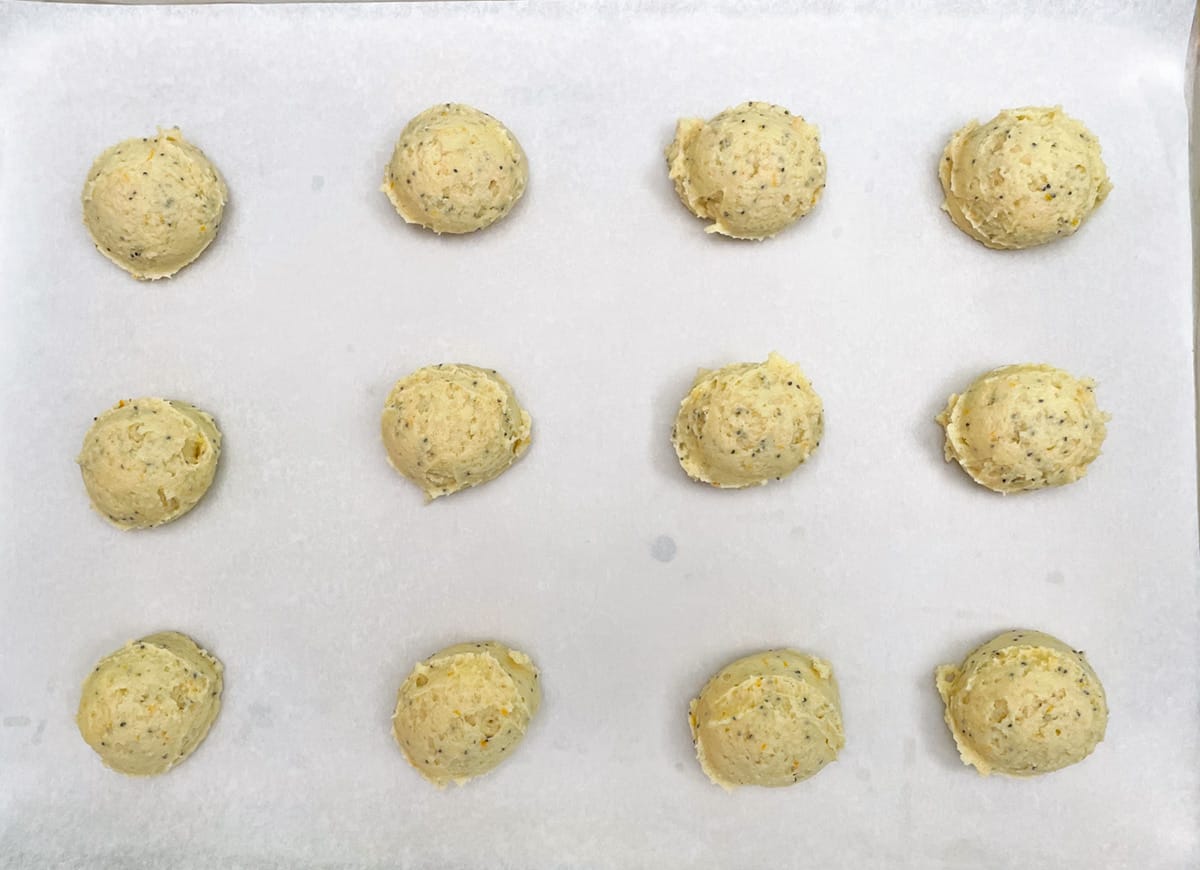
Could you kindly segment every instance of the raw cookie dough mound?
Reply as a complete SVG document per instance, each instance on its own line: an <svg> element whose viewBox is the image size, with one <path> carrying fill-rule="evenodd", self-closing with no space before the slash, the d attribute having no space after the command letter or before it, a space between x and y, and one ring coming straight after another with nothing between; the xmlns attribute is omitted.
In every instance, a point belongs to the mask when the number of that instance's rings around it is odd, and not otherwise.
<svg viewBox="0 0 1200 870"><path fill-rule="evenodd" d="M1073 234L1111 191L1098 140L1083 124L1056 108L1029 107L1004 111L982 126L973 120L950 138L938 170L945 197L943 207L959 228L988 247L998 249L1023 249Z"/></svg>
<svg viewBox="0 0 1200 870"><path fill-rule="evenodd" d="M382 415L382 436L390 464L405 477L420 486L429 500L490 481L510 467L528 448L531 441L531 418L520 406L510 385L494 371L463 364L443 364L421 369L396 382L386 401Z"/></svg>
<svg viewBox="0 0 1200 870"><path fill-rule="evenodd" d="M936 669L936 686L945 704L945 720L951 731L964 764L974 766L982 776L995 772L1016 776L1030 776L1051 772L1082 760L1090 754L1105 735L1108 714L1105 695L1099 679L1082 654L1053 637L1037 631L1017 630L1004 633L971 652L960 666L944 665Z"/></svg>
<svg viewBox="0 0 1200 870"><path fill-rule="evenodd" d="M503 218L523 195L528 179L527 159L516 137L496 118L464 104L445 103L429 108L412 119L403 130L386 171L382 188L405 221L441 233L463 234L482 229Z"/></svg>
<svg viewBox="0 0 1200 870"><path fill-rule="evenodd" d="M1094 383L1089 379L1078 379L1052 366L1041 364L1024 364L1001 367L980 376L962 395L952 394L945 409L935 418L945 429L945 459L955 460L978 483L994 491L1006 494L1069 484L1085 476L1089 464L1099 456L1109 416L1098 408L1093 393Z"/></svg>
<svg viewBox="0 0 1200 870"><path fill-rule="evenodd" d="M167 278L198 258L217 236L229 190L215 167L199 148L184 140L179 129L160 130L156 137L128 139L106 150L96 159L87 177L82 196L84 221L99 252L138 279Z"/></svg>
<svg viewBox="0 0 1200 870"><path fill-rule="evenodd" d="M780 479L795 470L819 444L823 430L823 405L800 368L772 352L765 363L737 363L712 371L701 370L687 396L683 400L671 436L680 464L691 478L721 488L739 488L764 484L771 479Z"/></svg>
<svg viewBox="0 0 1200 870"><path fill-rule="evenodd" d="M221 435L211 415L185 402L155 398L124 400L95 419L85 438L77 461L93 507L112 524L121 529L148 528L173 521L191 510L202 499L215 477L221 448Z"/></svg>
<svg viewBox="0 0 1200 870"><path fill-rule="evenodd" d="M697 756L703 770L714 783L728 789L741 785L786 786L813 776L834 759L845 744L839 692L828 662L792 649L777 649L755 654L732 662L711 678L690 706L689 721Z"/></svg>
<svg viewBox="0 0 1200 870"><path fill-rule="evenodd" d="M528 656L495 641L455 644L418 663L400 688L392 721L393 735L411 765L425 778L440 787L450 782L462 784L495 768L520 744L542 700L538 672Z"/></svg>
<svg viewBox="0 0 1200 870"><path fill-rule="evenodd" d="M669 173L681 201L698 218L714 221L706 231L743 239L761 239L773 236L815 208L825 186L826 166L817 128L781 107L762 102L748 102L722 112L709 121L694 118L678 120L675 139L666 151Z"/></svg>
<svg viewBox="0 0 1200 870"><path fill-rule="evenodd" d="M146 776L164 773L187 758L204 740L220 709L223 667L219 661L184 634L164 631L130 643L100 661L83 685L76 723L84 740L94 749L106 766L124 774Z"/></svg>

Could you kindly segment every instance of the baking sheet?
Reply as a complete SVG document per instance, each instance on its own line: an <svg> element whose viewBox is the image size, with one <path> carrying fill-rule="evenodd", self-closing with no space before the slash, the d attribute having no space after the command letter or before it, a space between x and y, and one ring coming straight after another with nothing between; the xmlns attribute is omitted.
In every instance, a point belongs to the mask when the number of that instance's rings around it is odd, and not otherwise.
<svg viewBox="0 0 1200 870"><path fill-rule="evenodd" d="M12 3L0 3L0 454L0 660L0 865L116 867L703 867L1193 867L1200 863L1196 494L1184 57L1191 11L1187 3L1073 3L1070 13L1041 12L1041 4L450 4L119 8ZM1004 627L1045 629L1086 650L1110 696L1109 736L1088 762L1031 782L979 777L956 760L931 673ZM1062 104L1098 133L1116 189L1088 226L1068 242L1017 254L991 252L965 238L940 211L935 165L946 137L969 118L1028 103ZM835 766L795 788L725 794L705 781L691 755L685 703L725 660L784 643L829 657L841 683L848 744ZM1097 379L1100 405L1114 414L1104 452L1084 482L1055 491L1001 499L943 463L936 414L948 394L995 364L1043 360ZM661 155L679 115L711 115L746 98L779 102L821 126L829 188L817 211L777 240L751 245L707 236L675 199ZM395 689L413 662L448 642L494 636L530 652L544 672L545 704L521 750L490 777L437 793L406 766L387 729ZM176 123L222 168L233 198L219 241L176 280L136 283L95 254L80 223L78 194L89 163L106 145ZM105 770L72 723L79 683L95 660L128 638L170 626L210 645L228 667L224 712L197 756L165 778L135 782ZM712 492L683 478L667 439L675 408L697 367L763 357L773 348L801 363L825 401L828 433L814 459L788 481L749 492ZM535 418L531 453L498 481L429 506L387 467L376 429L383 398L397 376L439 360L498 367ZM91 417L120 397L182 397L214 412L227 438L216 485L191 517L148 533L118 534L90 513L73 459ZM518 134L531 160L531 189L509 219L472 238L438 238L402 224L377 188L392 145L408 116L443 99L467 102L499 116Z"/></svg>

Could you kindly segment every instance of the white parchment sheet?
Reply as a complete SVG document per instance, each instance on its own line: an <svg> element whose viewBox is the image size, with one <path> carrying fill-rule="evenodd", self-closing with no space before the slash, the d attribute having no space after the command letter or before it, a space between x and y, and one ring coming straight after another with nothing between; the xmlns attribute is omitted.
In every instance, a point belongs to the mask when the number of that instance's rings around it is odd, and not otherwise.
<svg viewBox="0 0 1200 870"><path fill-rule="evenodd" d="M1069 16L1029 3L444 4L121 8L29 4L0 2L0 664L0 865L5 867L1186 868L1200 867L1196 487L1184 57L1191 11L1187 2L1073 3ZM1036 780L983 779L958 761L933 686L933 668L1013 625L1046 630L1087 651L1111 699L1109 736L1087 762ZM1060 103L1097 133L1116 189L1078 236L1038 250L998 254L968 239L941 213L935 162L952 131L1007 106ZM740 654L787 643L830 658L842 688L847 744L836 765L795 788L724 793L705 780L692 756L685 705L715 669ZM675 198L662 155L680 115L708 116L748 98L782 103L820 126L830 172L818 209L779 238L757 245L707 236ZM1004 499L943 462L935 415L950 394L993 365L1042 360L1097 380L1100 405L1114 415L1103 455L1079 485ZM137 283L95 253L80 222L79 192L91 160L110 143L176 123L226 174L232 203L216 245L175 280ZM520 750L490 777L438 793L408 767L388 732L395 690L413 662L452 641L495 637L530 652L544 673L545 704ZM213 649L228 668L224 709L205 745L182 767L156 780L130 780L104 769L73 725L79 685L96 660L128 639L162 628L182 629ZM687 481L667 438L676 407L697 367L764 358L773 349L800 363L825 401L828 432L813 460L783 484L722 493ZM498 481L430 505L386 465L377 419L391 383L414 368L445 360L497 367L535 418L532 451ZM217 482L199 509L170 527L122 535L91 512L73 460L92 417L122 397L181 397L215 413L227 439ZM508 219L473 237L443 239L403 224L377 187L404 121L433 103L453 99L498 115L529 152L531 188Z"/></svg>

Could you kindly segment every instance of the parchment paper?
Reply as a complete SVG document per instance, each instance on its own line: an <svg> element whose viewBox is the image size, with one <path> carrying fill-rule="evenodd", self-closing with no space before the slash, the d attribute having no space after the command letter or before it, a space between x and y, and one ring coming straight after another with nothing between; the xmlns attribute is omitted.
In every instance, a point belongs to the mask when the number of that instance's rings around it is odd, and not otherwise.
<svg viewBox="0 0 1200 870"><path fill-rule="evenodd" d="M1182 868L1200 865L1196 510L1185 52L1191 10L1186 2L1078 3L1047 13L1041 3L428 4L121 8L7 3L0 4L0 480L0 864L7 867L1099 867ZM1110 695L1109 735L1087 762L1036 780L983 779L958 762L932 682L933 668L1013 625L1044 629L1085 650ZM1098 134L1116 188L1090 224L1066 242L1016 254L990 252L957 231L941 211L935 165L947 137L964 122L1011 106L1060 103ZM841 685L848 745L834 766L795 788L724 793L704 779L691 753L685 705L712 672L734 656L786 643L830 658ZM780 238L757 245L712 238L677 202L661 156L679 116L708 116L748 98L782 103L821 126L829 184L818 210ZM950 394L993 365L1042 360L1097 380L1100 405L1114 415L1103 454L1083 483L1002 499L943 462L935 415ZM222 168L233 200L219 239L199 262L168 283L137 284L94 252L80 220L79 193L91 160L110 143L175 123ZM529 652L544 671L545 705L520 750L492 776L439 793L408 768L388 733L395 690L413 662L449 642L493 636ZM203 748L167 777L134 781L105 770L74 728L79 685L94 662L126 640L164 627L186 631L211 648L228 668L224 711ZM814 459L789 480L753 491L718 493L686 480L667 438L676 407L697 367L764 358L773 349L800 363L825 401L828 433ZM385 464L377 418L391 382L417 366L462 360L500 369L535 419L531 453L498 481L429 506ZM218 481L199 509L170 527L122 535L91 513L73 460L92 417L120 397L177 396L214 412L227 438ZM530 191L508 219L475 237L443 238L403 225L377 187L396 136L413 113L451 99L497 114L521 139L532 163Z"/></svg>

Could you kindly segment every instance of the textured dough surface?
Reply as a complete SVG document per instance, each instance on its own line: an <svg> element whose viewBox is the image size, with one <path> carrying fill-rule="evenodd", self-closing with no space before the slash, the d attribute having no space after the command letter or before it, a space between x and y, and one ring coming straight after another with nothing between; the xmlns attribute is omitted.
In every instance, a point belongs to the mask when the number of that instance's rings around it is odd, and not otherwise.
<svg viewBox="0 0 1200 870"><path fill-rule="evenodd" d="M527 158L515 136L499 120L468 105L448 103L432 107L415 116L402 131L386 170L382 188L405 221L442 233L469 233L486 227L507 215L523 194L528 180Z"/></svg>
<svg viewBox="0 0 1200 870"><path fill-rule="evenodd" d="M817 128L784 108L764 102L747 102L718 114L709 121L692 118L678 120L675 138L666 151L669 173L681 201L695 216L713 222L706 231L743 239L761 239L773 236L812 210L820 198L826 181L826 165Z"/></svg>
<svg viewBox="0 0 1200 870"><path fill-rule="evenodd" d="M185 402L148 397L122 401L98 417L87 433L77 461L93 507L118 529L148 528L170 522L191 510L207 492L215 476L221 448L221 435L211 415Z"/></svg>
<svg viewBox="0 0 1200 870"><path fill-rule="evenodd" d="M1061 108L1028 107L1003 111L984 125L972 120L949 140L938 168L945 197L943 207L961 230L989 247L997 249L1020 249L1043 244L1073 234L1104 200L1111 189L1098 140L1081 122L1065 114Z"/></svg>
<svg viewBox="0 0 1200 870"><path fill-rule="evenodd" d="M124 774L146 776L164 773L187 758L203 741L219 713L223 668L219 661L184 634L164 631L132 642L101 660L84 683L76 722L84 740L96 751L105 765Z"/></svg>
<svg viewBox="0 0 1200 870"><path fill-rule="evenodd" d="M732 662L711 678L690 706L689 722L700 766L713 782L727 789L742 785L785 786L811 777L833 761L845 743L838 687L828 662L792 649L764 651Z"/></svg>
<svg viewBox="0 0 1200 870"><path fill-rule="evenodd" d="M411 765L425 778L440 787L452 781L460 785L493 769L513 752L524 736L542 701L538 672L529 657L496 641L455 644L418 663L400 688L392 721L393 735Z"/></svg>
<svg viewBox="0 0 1200 870"><path fill-rule="evenodd" d="M1085 759L1104 737L1108 715L1105 695L1101 683L1081 652L1042 632L1016 629L1000 635L971 652L961 665L943 665L936 669L936 685L945 705L945 720L952 733L964 764L974 766L982 776L995 772L1016 776L1031 776L1054 771Z"/></svg>
<svg viewBox="0 0 1200 870"><path fill-rule="evenodd" d="M687 396L682 401L672 433L672 442L681 465L690 478L721 488L739 488L764 484L769 480L783 478L802 464L819 444L823 431L823 407L820 399L799 367L773 352L764 363L736 363L714 371L701 370Z"/></svg>
<svg viewBox="0 0 1200 870"><path fill-rule="evenodd" d="M490 481L507 469L528 449L531 441L531 418L518 403L511 386L495 371L464 364L442 364L423 368L398 381L387 398L381 420L382 436L391 467L422 488L429 500Z"/></svg>
<svg viewBox="0 0 1200 870"><path fill-rule="evenodd" d="M998 368L979 377L963 394L952 394L945 409L935 418L945 431L945 459L957 461L976 482L996 492L1013 493L1069 484L1085 476L1090 463L1100 455L1109 416L1097 407L1091 379L1077 379L1062 370L1043 364L1019 364Z"/></svg>
<svg viewBox="0 0 1200 870"><path fill-rule="evenodd" d="M160 130L155 137L129 139L107 149L96 160L88 174L82 193L83 219L99 252L138 279L167 278L198 258L216 237L229 194L225 183L215 167L200 149L185 140L178 128Z"/></svg>

